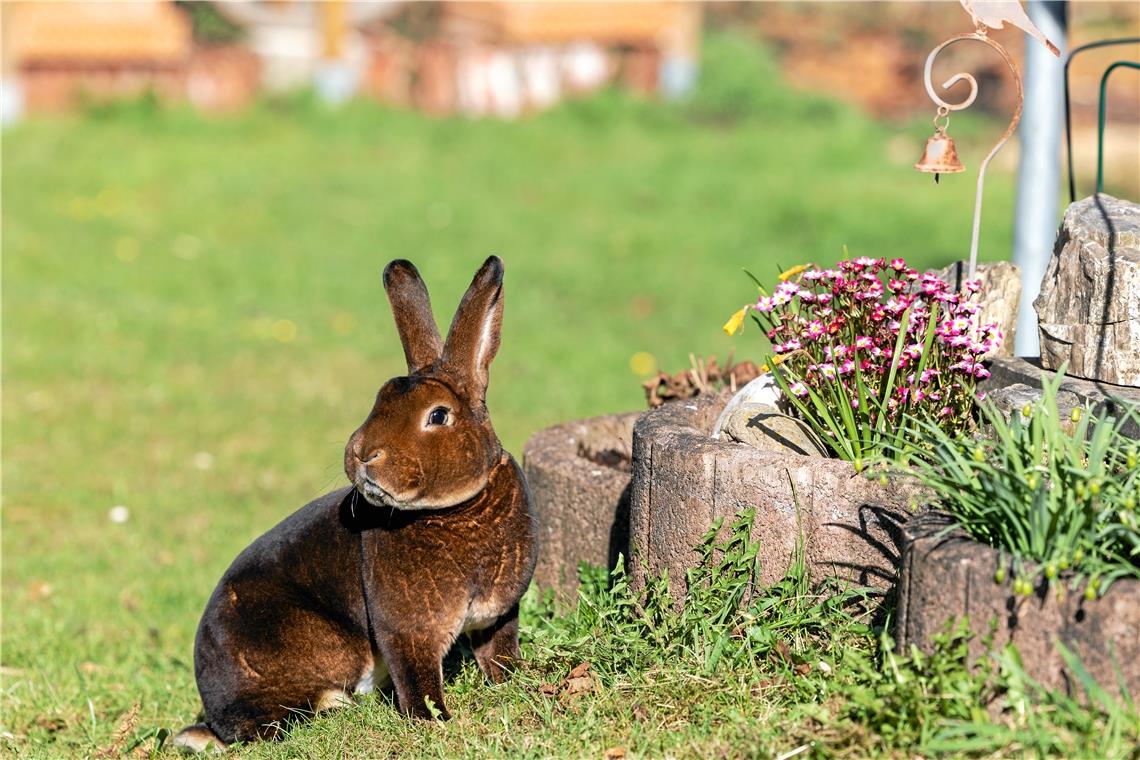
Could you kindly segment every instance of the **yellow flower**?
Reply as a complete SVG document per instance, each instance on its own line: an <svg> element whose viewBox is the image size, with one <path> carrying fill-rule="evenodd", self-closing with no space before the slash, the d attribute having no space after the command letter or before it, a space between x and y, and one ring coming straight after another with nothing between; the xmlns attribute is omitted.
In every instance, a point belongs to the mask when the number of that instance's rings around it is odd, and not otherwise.
<svg viewBox="0 0 1140 760"><path fill-rule="evenodd" d="M773 366L778 366L785 362L792 354L784 354L782 355L777 355L773 357ZM769 365L765 363L758 368L761 373L767 373L771 371Z"/></svg>
<svg viewBox="0 0 1140 760"><path fill-rule="evenodd" d="M726 322L722 327L723 331L731 337L740 331L747 312L748 306L746 305L734 313Z"/></svg>
<svg viewBox="0 0 1140 760"><path fill-rule="evenodd" d="M794 276L808 269L810 265L801 264L792 267L778 275L778 279L781 281L785 281Z"/></svg>

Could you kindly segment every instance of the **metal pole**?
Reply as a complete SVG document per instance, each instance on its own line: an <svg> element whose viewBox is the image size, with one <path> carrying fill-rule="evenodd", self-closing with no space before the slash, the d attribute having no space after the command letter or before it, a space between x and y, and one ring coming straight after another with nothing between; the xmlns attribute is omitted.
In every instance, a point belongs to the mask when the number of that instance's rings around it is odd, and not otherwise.
<svg viewBox="0 0 1140 760"><path fill-rule="evenodd" d="M1063 62L1051 54L1046 48L1027 36L1025 48L1025 109L1019 132L1020 149L1013 238L1013 262L1020 267L1022 285L1014 346L1015 356L1037 357L1040 353L1036 313L1033 306L1050 259L1057 230L1061 179L1060 141L1063 118ZM1056 43L1064 51L1066 47L1067 2L1054 0L1027 1L1028 15L1045 36Z"/></svg>

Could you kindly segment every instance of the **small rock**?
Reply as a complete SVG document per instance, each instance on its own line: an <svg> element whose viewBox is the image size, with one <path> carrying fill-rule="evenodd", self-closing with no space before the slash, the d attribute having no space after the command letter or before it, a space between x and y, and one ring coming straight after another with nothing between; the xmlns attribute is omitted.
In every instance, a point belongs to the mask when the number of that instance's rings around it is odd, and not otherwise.
<svg viewBox="0 0 1140 760"><path fill-rule="evenodd" d="M779 411L774 405L751 403L739 406L729 414L721 430L725 438L763 450L786 452L815 457L827 457L827 451L807 424Z"/></svg>
<svg viewBox="0 0 1140 760"><path fill-rule="evenodd" d="M756 378L740 388L727 404L715 424L712 437L716 439L720 439L729 417L733 415L737 409L746 404L760 404L777 407L783 399L783 395L775 378L772 373L768 372Z"/></svg>

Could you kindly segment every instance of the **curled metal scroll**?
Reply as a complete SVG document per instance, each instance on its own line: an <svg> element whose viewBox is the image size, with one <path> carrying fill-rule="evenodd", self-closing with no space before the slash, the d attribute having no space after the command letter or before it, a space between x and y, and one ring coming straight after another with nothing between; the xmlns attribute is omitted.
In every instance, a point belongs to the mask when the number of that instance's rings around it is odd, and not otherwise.
<svg viewBox="0 0 1140 760"><path fill-rule="evenodd" d="M1016 88L1016 108L1011 121L1003 134L980 164L977 183L968 276L972 278L975 274L979 236L981 208L985 173L991 160L1014 132L1021 118L1023 99L1022 79L1015 63L1004 47L986 35L982 27L973 33L958 35L943 42L932 50L926 60L924 71L924 82L928 95L938 107L938 117L944 117L948 120L950 112L965 109L975 102L978 92L977 80L970 73L957 73L941 85L943 90L948 90L960 82L966 82L970 88L968 96L958 103L950 103L942 99L935 90L932 80L932 71L934 60L941 51L953 43L964 40L982 42L998 52L1009 68Z"/></svg>

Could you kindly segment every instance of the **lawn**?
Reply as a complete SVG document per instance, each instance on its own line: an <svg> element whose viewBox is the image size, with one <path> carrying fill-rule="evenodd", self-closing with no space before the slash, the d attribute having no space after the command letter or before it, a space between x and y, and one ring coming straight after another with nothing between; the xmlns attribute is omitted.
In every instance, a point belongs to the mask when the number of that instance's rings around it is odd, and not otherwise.
<svg viewBox="0 0 1140 760"><path fill-rule="evenodd" d="M380 279L383 264L397 256L415 260L432 290L437 317L444 325L476 267L491 252L507 263L504 343L493 370L489 404L500 438L518 456L528 434L561 420L641 407L644 398L629 358L648 351L665 370L685 368L690 352L758 356L757 330L729 340L718 327L753 291L741 268L772 278L781 266L853 255L904 256L918 266L941 265L968 252L973 175L934 182L911 169L930 127L880 124L838 103L784 89L764 55L734 40L713 40L701 92L688 105L649 103L610 93L514 123L436 119L362 103L329 113L302 96L269 102L238 116L210 119L142 103L21 125L3 135L3 740L6 752L35 757L93 754L101 746L153 748L157 731L186 725L200 709L192 675L192 638L204 600L239 549L294 509L341 482L342 443L368 412L378 385L404 368ZM621 650L612 634L586 652L598 625L554 614L532 596L524 625L524 652L533 660L512 684L491 689L461 660L448 687L457 721L441 726L404 723L378 695L251 757L378 757L412 746L416 755L595 756L618 745L636 757L777 754L819 739L819 750L903 752L916 733L894 740L873 720L856 719L821 679L789 692L775 675L743 658L719 671L677 661L593 662L598 686L572 699L542 694L541 683L560 683L580 657L603 658ZM857 624L788 634L802 662L818 662L846 649L882 664L875 625L856 615ZM1008 171L990 173L981 243L982 259L1009 257L1013 182ZM994 125L966 115L959 147L973 166ZM854 684L861 666L834 664ZM108 517L116 505L128 509L122 523Z"/></svg>

